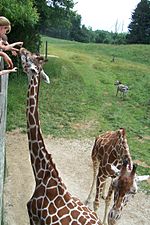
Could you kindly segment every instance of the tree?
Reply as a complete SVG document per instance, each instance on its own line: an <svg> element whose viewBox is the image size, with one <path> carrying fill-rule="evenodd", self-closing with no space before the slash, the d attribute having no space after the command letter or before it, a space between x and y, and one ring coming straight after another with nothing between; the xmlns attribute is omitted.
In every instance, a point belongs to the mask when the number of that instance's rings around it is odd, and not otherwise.
<svg viewBox="0 0 150 225"><path fill-rule="evenodd" d="M127 42L130 43L137 43L146 44L150 44L150 1L148 0L141 0L141 1L137 6L137 7L133 13L132 14L132 20L128 27L129 34L128 32L127 36Z"/></svg>
<svg viewBox="0 0 150 225"><path fill-rule="evenodd" d="M70 19L71 17L72 11L71 11L74 6L74 4L73 0L34 0L34 3L37 9L40 16L39 26L40 28L40 33L43 34L49 35L55 37L65 38L68 39L68 30L70 29L71 25Z"/></svg>
<svg viewBox="0 0 150 225"><path fill-rule="evenodd" d="M77 14L74 12L72 14L71 21L72 27L71 25L70 34L70 39L73 40L78 41L80 40L81 32L81 15Z"/></svg>
<svg viewBox="0 0 150 225"><path fill-rule="evenodd" d="M41 43L40 34L46 34L54 32L58 35L55 36L62 38L68 38L71 25L70 19L71 11L72 7L73 9L74 4L73 0L6 0L0 0L0 15L6 16L11 22L12 26L12 30L8 36L10 42L18 41L19 40L24 42L25 47L32 51L39 51L40 43Z"/></svg>

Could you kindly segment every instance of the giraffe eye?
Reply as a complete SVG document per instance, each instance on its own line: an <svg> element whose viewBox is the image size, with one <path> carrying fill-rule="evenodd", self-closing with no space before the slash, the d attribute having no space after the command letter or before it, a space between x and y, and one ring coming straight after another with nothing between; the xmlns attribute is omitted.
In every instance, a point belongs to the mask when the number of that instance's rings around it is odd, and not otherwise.
<svg viewBox="0 0 150 225"><path fill-rule="evenodd" d="M128 192L131 194L136 194L136 192L137 192L135 188L133 189L132 189Z"/></svg>
<svg viewBox="0 0 150 225"><path fill-rule="evenodd" d="M37 70L32 68L31 67L31 72L34 74L38 73L37 72Z"/></svg>
<svg viewBox="0 0 150 225"><path fill-rule="evenodd" d="M38 69L36 65L32 64L30 64L29 69L29 71L33 74L37 74L38 73Z"/></svg>

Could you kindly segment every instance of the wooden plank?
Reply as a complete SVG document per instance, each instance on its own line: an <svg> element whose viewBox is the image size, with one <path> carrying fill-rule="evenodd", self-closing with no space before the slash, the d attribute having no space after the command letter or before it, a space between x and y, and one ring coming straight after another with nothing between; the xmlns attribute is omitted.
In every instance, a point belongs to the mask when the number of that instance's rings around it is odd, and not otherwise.
<svg viewBox="0 0 150 225"><path fill-rule="evenodd" d="M7 107L7 98L8 80L8 75L5 75L0 77L0 86L1 84L0 91L0 224L2 223L3 213L3 196L4 180L5 162L5 141L6 125Z"/></svg>

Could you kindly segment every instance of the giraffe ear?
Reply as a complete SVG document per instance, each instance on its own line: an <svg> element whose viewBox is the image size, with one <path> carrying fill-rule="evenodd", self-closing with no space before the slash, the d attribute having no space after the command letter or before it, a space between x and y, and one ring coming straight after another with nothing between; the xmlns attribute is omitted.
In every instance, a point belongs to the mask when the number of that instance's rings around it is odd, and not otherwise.
<svg viewBox="0 0 150 225"><path fill-rule="evenodd" d="M120 128L121 131L123 136L125 136L126 132L125 134L125 128Z"/></svg>
<svg viewBox="0 0 150 225"><path fill-rule="evenodd" d="M136 171L137 167L136 163L135 165L134 163L133 166L132 170L130 174L131 177L135 176Z"/></svg>
<svg viewBox="0 0 150 225"><path fill-rule="evenodd" d="M40 76L43 81L44 79L44 82L49 84L50 82L50 80L48 76L44 71L43 68L40 73Z"/></svg>
<svg viewBox="0 0 150 225"><path fill-rule="evenodd" d="M150 175L144 175L140 176L136 176L135 179L137 183L140 183L142 181L148 181L149 180L150 182Z"/></svg>

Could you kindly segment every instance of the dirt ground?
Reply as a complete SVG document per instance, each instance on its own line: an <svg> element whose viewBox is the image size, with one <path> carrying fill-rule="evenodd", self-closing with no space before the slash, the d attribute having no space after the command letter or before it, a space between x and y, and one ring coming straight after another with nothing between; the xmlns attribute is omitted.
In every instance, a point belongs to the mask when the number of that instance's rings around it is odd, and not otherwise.
<svg viewBox="0 0 150 225"><path fill-rule="evenodd" d="M29 225L29 221L26 206L27 201L30 199L34 186L34 182L29 157L27 138L26 134L22 134L19 130L13 132L7 133L6 138L6 176L4 190L4 225ZM53 155L53 159L62 178L68 189L73 195L78 197L84 202L88 195L92 180L92 165L90 155L94 140L77 140L55 139L48 137L45 139L45 143L49 152ZM135 197L131 200L125 208L124 207L123 213L118 225L135 225L139 224L144 225L150 225L150 196L146 195L142 192L138 192ZM101 200L101 204L100 209L98 215L102 221L104 209L104 200ZM92 204L91 202L90 208L92 208Z"/></svg>

